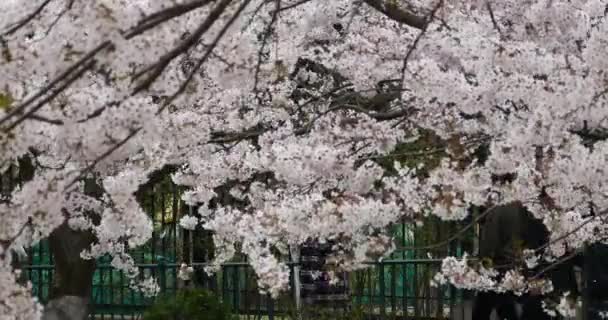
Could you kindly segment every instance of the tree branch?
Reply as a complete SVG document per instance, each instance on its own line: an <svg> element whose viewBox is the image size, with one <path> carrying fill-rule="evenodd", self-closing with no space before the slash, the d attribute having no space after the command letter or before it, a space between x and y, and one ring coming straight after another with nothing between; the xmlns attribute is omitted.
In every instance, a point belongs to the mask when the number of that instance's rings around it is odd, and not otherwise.
<svg viewBox="0 0 608 320"><path fill-rule="evenodd" d="M427 18L419 16L406 11L400 8L396 4L388 3L383 0L364 0L365 3L385 15L389 18L400 23L422 30L427 24Z"/></svg>
<svg viewBox="0 0 608 320"><path fill-rule="evenodd" d="M231 4L232 0L223 0L214 8L207 17L197 28L193 33L177 46L161 57L159 61L141 70L133 76L134 81L147 74L144 80L140 82L140 84L133 89L133 95L149 88L152 84L162 73L165 69L175 58L189 50L194 45L195 45L205 32L207 32L220 17L227 7Z"/></svg>

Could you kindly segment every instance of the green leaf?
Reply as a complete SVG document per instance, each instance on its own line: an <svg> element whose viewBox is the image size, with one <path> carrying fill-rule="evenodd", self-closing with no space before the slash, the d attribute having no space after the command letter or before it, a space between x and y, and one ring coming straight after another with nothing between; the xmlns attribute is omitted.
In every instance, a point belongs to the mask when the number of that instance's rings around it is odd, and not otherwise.
<svg viewBox="0 0 608 320"><path fill-rule="evenodd" d="M0 110L2 110L6 111L10 110L12 104L14 100L13 99L11 95L9 94L1 93L0 91Z"/></svg>

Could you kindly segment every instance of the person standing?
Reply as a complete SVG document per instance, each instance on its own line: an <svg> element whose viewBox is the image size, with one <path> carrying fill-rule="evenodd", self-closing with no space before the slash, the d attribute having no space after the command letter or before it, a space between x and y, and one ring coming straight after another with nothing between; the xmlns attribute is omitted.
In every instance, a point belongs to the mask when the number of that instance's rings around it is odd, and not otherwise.
<svg viewBox="0 0 608 320"><path fill-rule="evenodd" d="M493 208L487 215L482 228L480 244L480 258L485 259L490 259L492 263L501 274L512 268L514 262L524 249L536 250L546 244L549 240L549 233L545 225L537 219L519 202L515 202ZM521 319L530 320L548 320L553 318L544 311L542 303L545 296L538 292L529 292L519 297L509 293L479 292L477 297L473 313L473 320L489 320L492 310L496 310L500 319L518 319L515 306L518 302L523 305ZM554 293L559 295L569 291L572 297L578 295L578 288L574 271L573 260L550 267L544 276L551 280L554 288ZM527 271L531 276L548 267L547 262Z"/></svg>
<svg viewBox="0 0 608 320"><path fill-rule="evenodd" d="M585 320L594 320L605 319L608 314L608 245L601 243L595 243L588 246L583 257L585 281L587 304L586 316Z"/></svg>
<svg viewBox="0 0 608 320"><path fill-rule="evenodd" d="M521 218L520 207L514 204L510 204L493 208L486 216L482 223L479 246L479 257L483 262L488 261L494 266L508 265L510 258L510 248L514 242L521 237ZM475 299L472 315L472 320L490 320L492 312L495 310L500 319L510 320L514 320L518 319L516 309L516 297L511 293L500 293L490 291L486 292L478 292ZM503 275L501 268L497 267L498 271Z"/></svg>

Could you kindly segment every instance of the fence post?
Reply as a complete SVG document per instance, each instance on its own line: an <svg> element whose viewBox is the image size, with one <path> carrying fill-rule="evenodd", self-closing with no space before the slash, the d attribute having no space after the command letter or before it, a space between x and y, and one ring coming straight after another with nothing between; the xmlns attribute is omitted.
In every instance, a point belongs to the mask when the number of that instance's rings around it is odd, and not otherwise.
<svg viewBox="0 0 608 320"><path fill-rule="evenodd" d="M386 294L385 289L385 285L384 264L381 260L378 265L379 275L379 291L380 289L379 296L380 310L380 314L384 319L384 317L386 313L385 294Z"/></svg>
<svg viewBox="0 0 608 320"><path fill-rule="evenodd" d="M296 263L292 265L293 288L293 292L295 303L296 308L296 312L300 312L301 308L301 293L300 270L299 266L300 258L300 254L298 246L290 247L291 255L291 261Z"/></svg>
<svg viewBox="0 0 608 320"><path fill-rule="evenodd" d="M270 294L267 296L268 302L267 307L268 319L270 320L274 320L274 301L271 295Z"/></svg>
<svg viewBox="0 0 608 320"><path fill-rule="evenodd" d="M232 274L233 288L233 303L234 307L233 309L238 313L240 313L240 282L239 284L240 278L240 272L239 272L242 267L235 265L233 269L232 268L233 276Z"/></svg>
<svg viewBox="0 0 608 320"><path fill-rule="evenodd" d="M165 258L161 258L158 263L158 267L160 275L159 274L160 289L162 293L165 293L166 291L166 263L164 259Z"/></svg>

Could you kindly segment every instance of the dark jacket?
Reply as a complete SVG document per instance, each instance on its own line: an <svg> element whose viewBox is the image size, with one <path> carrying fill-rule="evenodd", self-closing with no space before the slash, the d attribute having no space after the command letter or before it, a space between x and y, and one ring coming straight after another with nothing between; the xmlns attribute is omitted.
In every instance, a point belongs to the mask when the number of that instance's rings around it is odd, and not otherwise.
<svg viewBox="0 0 608 320"><path fill-rule="evenodd" d="M604 300L608 299L608 246L601 243L594 243L587 248L584 258L585 260L585 271L586 279L589 290L589 297L593 300Z"/></svg>
<svg viewBox="0 0 608 320"><path fill-rule="evenodd" d="M494 207L486 216L481 228L480 247L480 256L486 258L492 259L494 265L502 265L510 263L517 252L525 248L531 249L535 249L541 246L548 238L548 233L542 222L534 218L522 205L515 203Z"/></svg>
<svg viewBox="0 0 608 320"><path fill-rule="evenodd" d="M514 257L524 249L536 249L548 242L549 236L548 231L542 222L534 217L524 206L518 203L513 203L499 206L488 213L481 229L480 248L480 258L490 258L495 266L502 266L511 264ZM574 294L578 293L573 263L567 262L554 267L545 276L551 279L556 292L562 292L569 291ZM543 262L533 270L529 270L529 274L534 274L546 267L549 263ZM511 269L509 266L503 269Z"/></svg>

